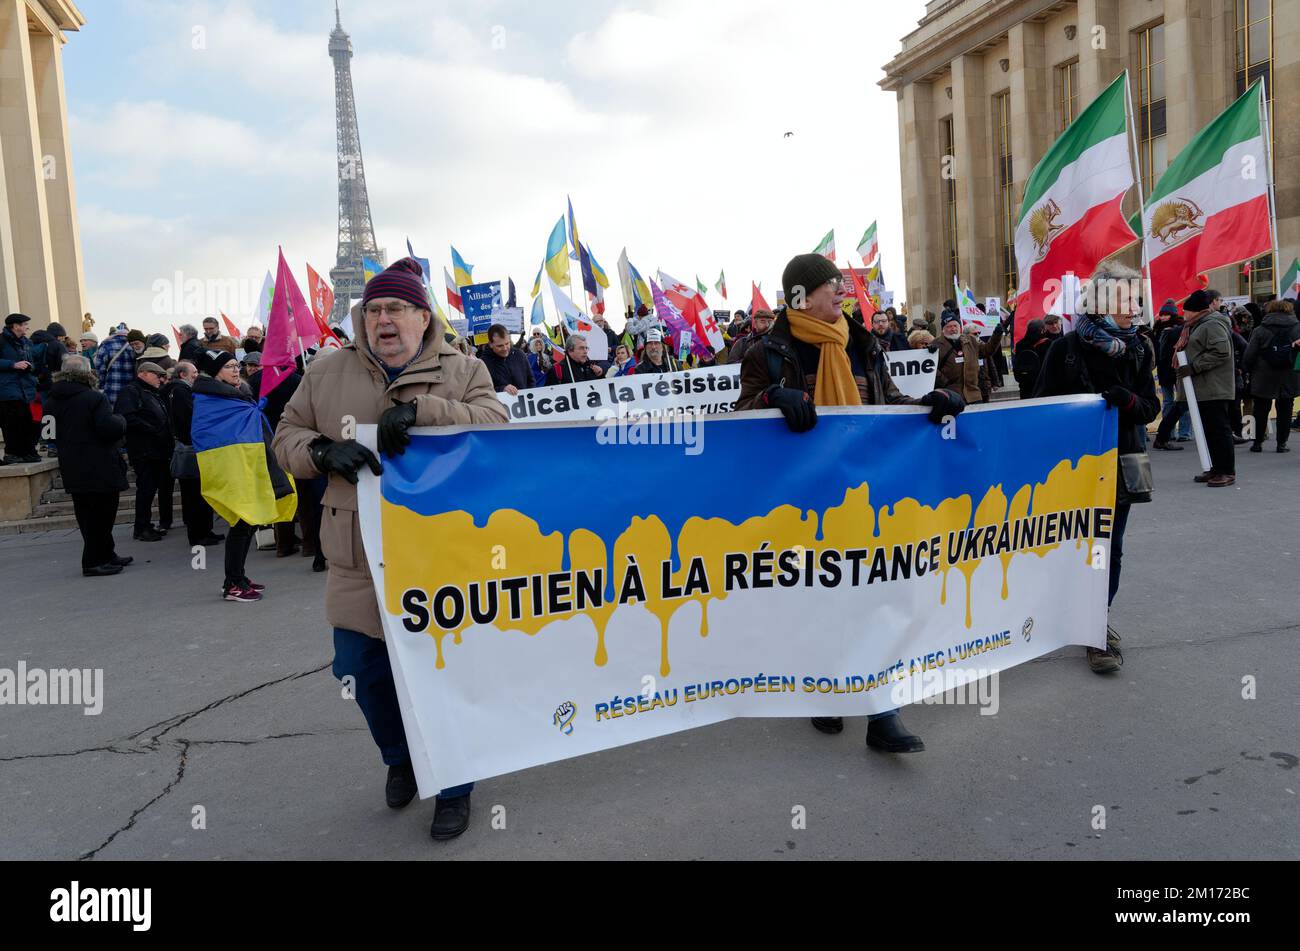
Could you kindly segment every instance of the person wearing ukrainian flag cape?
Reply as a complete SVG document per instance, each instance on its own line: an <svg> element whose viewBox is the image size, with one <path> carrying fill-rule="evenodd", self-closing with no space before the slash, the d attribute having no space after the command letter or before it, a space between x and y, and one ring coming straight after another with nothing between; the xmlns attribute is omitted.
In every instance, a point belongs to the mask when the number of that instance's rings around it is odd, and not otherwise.
<svg viewBox="0 0 1300 951"><path fill-rule="evenodd" d="M741 391L736 410L779 409L792 433L805 433L817 425L816 407L913 404L929 406L931 423L944 424L964 410L966 401L953 390L938 389L917 400L903 395L891 380L885 352L871 332L860 323L847 319L841 309L846 296L840 269L819 252L792 258L783 275L783 291L790 306L778 317L770 332L756 340L745 353L741 366ZM923 741L905 729L896 709L868 717L867 746L880 752L905 753L924 751ZM811 722L820 733L837 734L844 730L841 717L815 717Z"/></svg>
<svg viewBox="0 0 1300 951"><path fill-rule="evenodd" d="M377 424L380 458L404 455L411 427L509 423L505 407L497 398L487 366L449 345L434 313L419 263L407 257L368 281L362 301L352 308L355 341L343 348L315 357L283 415L272 444L278 460L294 476L303 480L328 475L320 544L328 562L325 616L334 629L334 675L355 684L355 696L388 771L386 802L397 810L409 804L418 792L382 628L376 594L364 551L358 516L357 484L362 466L379 476L383 462L351 436L356 425ZM456 837L469 826L471 784L440 792L429 834L437 841Z"/></svg>
<svg viewBox="0 0 1300 951"><path fill-rule="evenodd" d="M216 513L231 525L225 544L223 598L228 601L251 602L261 600L264 587L249 580L244 565L256 526L292 520L297 504L295 486L270 452L270 427L247 387L240 384L240 365L232 353L214 350L207 353L203 374L194 381L191 433L199 466L202 495Z"/></svg>

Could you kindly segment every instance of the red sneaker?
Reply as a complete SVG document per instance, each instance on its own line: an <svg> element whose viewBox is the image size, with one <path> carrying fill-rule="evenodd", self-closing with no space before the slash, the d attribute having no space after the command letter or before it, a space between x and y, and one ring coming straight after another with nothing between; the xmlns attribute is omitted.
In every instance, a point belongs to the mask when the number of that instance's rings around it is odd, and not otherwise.
<svg viewBox="0 0 1300 951"><path fill-rule="evenodd" d="M262 600L262 595L258 592L252 589L239 586L233 586L224 590L223 600L242 603L253 603Z"/></svg>

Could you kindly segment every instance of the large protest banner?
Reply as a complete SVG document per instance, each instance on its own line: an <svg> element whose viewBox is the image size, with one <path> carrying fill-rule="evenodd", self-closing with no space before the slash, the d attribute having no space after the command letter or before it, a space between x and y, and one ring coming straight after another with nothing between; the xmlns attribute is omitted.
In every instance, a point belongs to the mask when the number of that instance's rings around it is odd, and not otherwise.
<svg viewBox="0 0 1300 951"><path fill-rule="evenodd" d="M668 420L415 430L406 455L386 460L382 478L364 474L359 499L364 546L373 575L421 796L432 796L441 788L738 717L851 716L882 712L948 688L951 674L988 675L1073 643L1103 647L1116 467L1116 414L1093 396L974 408L946 425L933 425L917 408L824 409L813 432L795 436L775 412ZM520 459L528 459L531 485L555 488L580 482L600 489L558 501L550 491L520 491ZM648 442L628 440L623 432L654 425L660 437Z"/></svg>
<svg viewBox="0 0 1300 951"><path fill-rule="evenodd" d="M732 364L657 375L637 375L525 390L515 395L501 393L497 396L506 407L513 423L564 422L645 416L715 415L733 411L740 394L740 365ZM936 354L924 349L889 353L886 358L891 378L905 396L920 398L933 390L937 369Z"/></svg>

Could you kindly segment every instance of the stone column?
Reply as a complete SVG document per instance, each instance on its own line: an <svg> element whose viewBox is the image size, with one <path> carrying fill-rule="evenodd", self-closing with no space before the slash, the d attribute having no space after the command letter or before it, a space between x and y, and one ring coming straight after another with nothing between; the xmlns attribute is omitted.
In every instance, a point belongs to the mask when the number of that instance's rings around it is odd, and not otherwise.
<svg viewBox="0 0 1300 951"><path fill-rule="evenodd" d="M1079 0L1077 7L1078 18L1077 22L1079 58L1079 110L1085 109L1126 67L1128 56L1129 37L1123 32L1119 15L1119 0Z"/></svg>
<svg viewBox="0 0 1300 951"><path fill-rule="evenodd" d="M1054 130L1051 103L1051 75L1046 60L1046 47L1042 23L1022 23L1009 30L1011 140L1015 198L1017 205L1017 218L1027 179L1052 143ZM1004 287L999 293L1007 293Z"/></svg>
<svg viewBox="0 0 1300 951"><path fill-rule="evenodd" d="M998 246L994 196L995 188L993 151L996 145L990 113L990 103L985 91L985 65L981 56L966 54L954 59L952 66L953 111L958 218L958 262L961 281L969 285L976 297L1005 294L1005 288L999 288Z"/></svg>
<svg viewBox="0 0 1300 951"><path fill-rule="evenodd" d="M941 176L941 160L937 118L934 106L935 87L929 83L908 83L900 92L899 108L904 240L907 276L907 300L915 316L925 309L937 310L935 305L943 300L942 287L943 228L942 217L944 180Z"/></svg>
<svg viewBox="0 0 1300 951"><path fill-rule="evenodd" d="M1278 278L1279 282L1292 261L1300 254L1300 2L1274 2L1273 31L1273 157L1278 227Z"/></svg>
<svg viewBox="0 0 1300 951"><path fill-rule="evenodd" d="M18 309L31 316L36 327L47 325L57 311L47 202L43 179L36 91L33 79L33 62L25 0L0 0L0 160L3 164L12 242L11 246ZM6 295L11 301L16 295L6 288Z"/></svg>
<svg viewBox="0 0 1300 951"><path fill-rule="evenodd" d="M57 316L71 335L79 333L80 321L86 309L84 305L84 272L76 207L76 193L73 175L61 57L63 39L51 34L32 34L31 41L39 125L41 153L44 165L43 172L49 219L53 271L56 293Z"/></svg>

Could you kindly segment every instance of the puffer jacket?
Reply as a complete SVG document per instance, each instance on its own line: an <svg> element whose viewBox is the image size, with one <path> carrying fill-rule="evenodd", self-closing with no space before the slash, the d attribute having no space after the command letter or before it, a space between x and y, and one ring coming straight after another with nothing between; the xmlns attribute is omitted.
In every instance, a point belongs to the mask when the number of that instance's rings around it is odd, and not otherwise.
<svg viewBox="0 0 1300 951"><path fill-rule="evenodd" d="M312 459L311 444L322 436L343 442L345 421L354 420L357 425L375 424L394 401L415 402L417 426L507 424L507 411L495 393L490 374L482 362L459 353L437 330L438 320L430 320L421 355L392 382L370 348L363 332L348 347L314 358L282 417L272 443L277 460L297 479L313 479L321 476ZM331 474L323 499L324 513L320 533L322 551L329 564L326 592L326 613L329 624L382 640L383 635L376 596L360 533L357 489L337 474ZM359 306L354 309L354 322L361 328Z"/></svg>
<svg viewBox="0 0 1300 951"><path fill-rule="evenodd" d="M29 338L20 338L6 327L0 331L0 401L20 401L26 403L32 402L36 396L39 369L36 365L35 348ZM31 365L25 370L14 369L14 365L23 361Z"/></svg>

